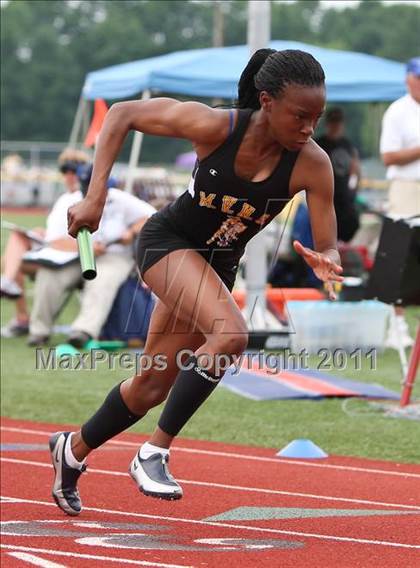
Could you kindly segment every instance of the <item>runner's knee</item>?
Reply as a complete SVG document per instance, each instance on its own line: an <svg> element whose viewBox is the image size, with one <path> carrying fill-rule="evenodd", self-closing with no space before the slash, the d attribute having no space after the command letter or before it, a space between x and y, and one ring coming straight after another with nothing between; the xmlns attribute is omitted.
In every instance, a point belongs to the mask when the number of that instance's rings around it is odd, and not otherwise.
<svg viewBox="0 0 420 568"><path fill-rule="evenodd" d="M130 397L131 405L143 410L146 406L148 410L158 405L166 399L171 385L170 381L162 381L160 376L148 374L136 375L131 382L129 395ZM173 377L174 379L176 374L175 372ZM133 412L137 409L133 408Z"/></svg>
<svg viewBox="0 0 420 568"><path fill-rule="evenodd" d="M247 329L244 327L228 333L220 333L215 340L214 349L216 353L223 353L229 355L241 355L246 348L247 347L249 334Z"/></svg>

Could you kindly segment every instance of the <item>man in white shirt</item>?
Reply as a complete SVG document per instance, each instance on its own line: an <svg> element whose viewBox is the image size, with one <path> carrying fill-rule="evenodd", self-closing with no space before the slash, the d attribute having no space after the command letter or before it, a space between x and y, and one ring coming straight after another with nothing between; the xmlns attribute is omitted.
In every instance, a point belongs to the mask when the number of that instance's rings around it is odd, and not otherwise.
<svg viewBox="0 0 420 568"><path fill-rule="evenodd" d="M405 217L420 215L420 56L408 61L406 82L409 93L392 103L383 116L382 129L380 141L380 152L384 163L387 167L387 177L390 181L388 214L393 217Z"/></svg>
<svg viewBox="0 0 420 568"><path fill-rule="evenodd" d="M389 196L389 201L387 210L388 216L397 219L420 215L420 56L408 61L406 81L408 93L404 96L392 103L383 116L382 128L380 142L380 151L382 159L387 168L387 177L390 181ZM403 308L395 307L397 327L391 325L386 342L387 347L398 349L400 344L404 347L410 347L414 340L410 337L407 324L404 318Z"/></svg>
<svg viewBox="0 0 420 568"><path fill-rule="evenodd" d="M152 206L128 193L115 188L109 188L103 215L98 230L93 235L94 252L96 257L97 277L93 280L84 282L81 298L81 307L78 315L72 324L68 342L77 347L82 347L89 339L98 337L111 309L118 290L134 268L133 243L144 222L156 211ZM31 312L29 346L40 346L48 342L54 320L65 302L70 292L79 286L81 282L80 264L76 263L58 269L48 268L39 268L36 279L33 308ZM82 171L82 193L85 180L87 190L91 171L91 167L87 179L83 180L84 173ZM72 249L77 251L77 242L72 238Z"/></svg>
<svg viewBox="0 0 420 568"><path fill-rule="evenodd" d="M132 271L134 266L133 245L135 239L141 228L148 218L156 212L151 205L126 192L113 188L109 188L102 218L98 230L93 236L94 245L104 246L104 253L97 256L97 277L93 280L85 282L81 300L81 308L78 316L72 324L72 331L70 335L69 342L77 347L82 347L89 338L97 338L107 318L118 290Z"/></svg>
<svg viewBox="0 0 420 568"><path fill-rule="evenodd" d="M36 264L24 262L24 255L33 248L34 242L23 233L17 230L13 230L7 242L2 260L2 270L0 289L1 296L14 300L16 315L5 327L1 329L2 336L11 337L26 335L29 330L29 312L25 295L25 275L34 275L37 269ZM90 157L84 152L67 147L60 155L58 159L58 165L63 178L63 184L66 191L55 202L47 218L47 228L36 228L32 231L51 248L66 250L68 246L68 242L72 240L67 233L67 209L81 199L80 184L76 172L78 167L89 161Z"/></svg>

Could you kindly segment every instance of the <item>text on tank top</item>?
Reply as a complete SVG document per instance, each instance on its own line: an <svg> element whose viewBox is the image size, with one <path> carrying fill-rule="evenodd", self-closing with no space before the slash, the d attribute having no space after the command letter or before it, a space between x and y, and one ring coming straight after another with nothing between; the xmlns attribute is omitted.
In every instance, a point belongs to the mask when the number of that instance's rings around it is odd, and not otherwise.
<svg viewBox="0 0 420 568"><path fill-rule="evenodd" d="M261 181L248 181L237 176L234 169L235 158L249 123L253 110L238 110L238 119L236 127L219 147L195 166L188 190L161 212L181 234L185 235L195 246L204 248L227 249L234 253L242 254L247 242L273 219L285 206L290 201L289 186L291 175L299 152L291 152L284 149L275 168L269 177Z"/></svg>

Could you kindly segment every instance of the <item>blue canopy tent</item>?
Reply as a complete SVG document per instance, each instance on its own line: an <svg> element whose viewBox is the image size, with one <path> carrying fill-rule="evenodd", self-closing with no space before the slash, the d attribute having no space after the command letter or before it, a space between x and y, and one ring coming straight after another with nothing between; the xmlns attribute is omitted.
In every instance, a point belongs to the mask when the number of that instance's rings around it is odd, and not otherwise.
<svg viewBox="0 0 420 568"><path fill-rule="evenodd" d="M83 122L87 126L89 101L96 99L116 100L133 97L143 92L142 98L149 98L152 94L163 93L179 94L196 97L218 97L232 100L236 98L238 79L249 58L249 45L227 47L187 50L108 67L88 74L83 87L69 142L71 146L76 145ZM326 75L327 96L328 102L372 102L391 101L405 94L405 66L401 63L361 53L329 49L298 42L277 40L269 42L269 46L277 50L298 49L311 53L322 64ZM132 173L138 161L142 139L142 134L136 131L131 152L126 188L130 191L132 183Z"/></svg>
<svg viewBox="0 0 420 568"><path fill-rule="evenodd" d="M89 73L86 78L82 92L83 98L89 100L98 98L109 99L119 99L132 97L146 90L157 92L174 93L192 96L217 97L232 99L236 98L236 86L241 72L249 58L249 46L239 46L181 51L161 56L113 66ZM271 41L269 46L277 50L298 49L311 53L321 64L325 70L328 100L332 102L373 102L394 100L405 93L405 69L403 64L374 56L353 52L329 49L291 41Z"/></svg>

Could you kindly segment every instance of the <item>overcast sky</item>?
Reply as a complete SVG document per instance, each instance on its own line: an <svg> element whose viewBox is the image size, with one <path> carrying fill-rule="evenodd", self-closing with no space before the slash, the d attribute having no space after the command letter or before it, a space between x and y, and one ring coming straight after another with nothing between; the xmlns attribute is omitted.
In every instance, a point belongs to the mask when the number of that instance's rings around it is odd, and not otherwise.
<svg viewBox="0 0 420 568"><path fill-rule="evenodd" d="M355 6L359 4L361 0L321 0L321 4L327 8L328 4L336 9L343 9L347 7ZM408 4L412 4L420 6L420 0L382 0L382 4L396 4L401 3ZM10 0L0 0L0 6L2 7L7 5ZM292 3L296 0L274 0L280 2Z"/></svg>
<svg viewBox="0 0 420 568"><path fill-rule="evenodd" d="M336 9L343 9L347 7L356 6L360 3L360 0L321 0L321 5L327 8L329 6L333 7ZM382 4L396 4L400 3L408 4L412 4L420 6L420 0L382 0ZM274 0L277 2L293 3L296 0Z"/></svg>
<svg viewBox="0 0 420 568"><path fill-rule="evenodd" d="M355 6L359 4L359 0L321 0L321 4L328 8L328 4L336 8L343 8L348 7ZM420 6L420 0L383 0L382 3L385 4L398 4L396 3L414 4Z"/></svg>

